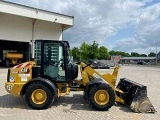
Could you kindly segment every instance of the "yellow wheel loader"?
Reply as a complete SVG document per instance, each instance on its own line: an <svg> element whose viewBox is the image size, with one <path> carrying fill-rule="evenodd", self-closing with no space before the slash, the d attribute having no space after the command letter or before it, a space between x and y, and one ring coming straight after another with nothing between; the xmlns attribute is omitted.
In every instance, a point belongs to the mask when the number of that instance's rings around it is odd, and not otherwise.
<svg viewBox="0 0 160 120"><path fill-rule="evenodd" d="M20 53L13 51L15 52L6 52L5 57L5 66L8 67L9 67L10 64L15 65L21 63L22 63L23 56L24 55ZM4 49L4 51L5 51L5 50Z"/></svg>
<svg viewBox="0 0 160 120"><path fill-rule="evenodd" d="M23 63L8 69L7 80L5 84L5 88L7 92L15 96L24 96L27 104L30 108L35 109L41 110L42 109L46 109L50 107L56 97L63 96L68 94L72 91L84 91L84 97L91 105L95 110L103 111L107 110L113 106L115 102L121 103L129 107L135 112L155 113L156 111L147 96L147 87L143 85L134 82L125 78L121 79L116 87L117 74L118 74L119 67L115 67L115 68L112 74L107 73L103 75L99 73L90 66L92 62L86 63L80 62L80 68L75 64L71 61L69 53L69 43L66 41L39 40L35 40L34 45L35 43L35 49L34 47L35 52L34 61L31 61ZM78 73L79 69L82 77L80 80L76 80Z"/></svg>

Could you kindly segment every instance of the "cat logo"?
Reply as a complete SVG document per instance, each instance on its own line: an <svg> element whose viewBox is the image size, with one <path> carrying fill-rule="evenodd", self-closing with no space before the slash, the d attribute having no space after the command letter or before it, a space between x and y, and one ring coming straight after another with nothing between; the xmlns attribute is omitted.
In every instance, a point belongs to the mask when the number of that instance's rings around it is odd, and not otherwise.
<svg viewBox="0 0 160 120"><path fill-rule="evenodd" d="M21 68L21 73L28 73L29 71L29 69L24 67Z"/></svg>

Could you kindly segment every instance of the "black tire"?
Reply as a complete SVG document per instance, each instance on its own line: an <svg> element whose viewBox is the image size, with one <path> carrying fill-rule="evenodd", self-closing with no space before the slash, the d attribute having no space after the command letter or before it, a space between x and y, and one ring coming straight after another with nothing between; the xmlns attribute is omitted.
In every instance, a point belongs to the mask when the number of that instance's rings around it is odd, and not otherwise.
<svg viewBox="0 0 160 120"><path fill-rule="evenodd" d="M89 92L89 100L92 107L96 110L103 111L107 110L113 106L115 102L115 93L113 89L108 84L104 84L102 85L96 86L92 86L91 90ZM101 104L101 103L98 104L96 99L97 99L99 98L95 98L96 94L98 94L98 92L99 92L101 91L105 92L108 96L110 98L105 97L107 98L103 101L105 102Z"/></svg>
<svg viewBox="0 0 160 120"><path fill-rule="evenodd" d="M73 75L75 80L78 76L78 65L74 64L73 63L73 68L74 72Z"/></svg>
<svg viewBox="0 0 160 120"><path fill-rule="evenodd" d="M54 96L53 91L52 91L48 88L50 87L45 84L40 82L36 82L38 83L31 84L27 89L25 94L25 98L26 102L30 108L39 110L42 109L46 109L52 104L54 100ZM44 102L40 103L37 102L37 104L35 103L36 99L35 102L32 97L34 94L33 94L36 90L40 90L44 92L45 90L45 95L47 96L43 98L45 99Z"/></svg>

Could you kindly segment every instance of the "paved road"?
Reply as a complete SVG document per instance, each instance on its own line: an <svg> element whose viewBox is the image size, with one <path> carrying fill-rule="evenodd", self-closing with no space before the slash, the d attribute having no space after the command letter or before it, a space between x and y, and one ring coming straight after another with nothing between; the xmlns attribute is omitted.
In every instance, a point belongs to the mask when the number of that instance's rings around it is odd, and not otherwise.
<svg viewBox="0 0 160 120"><path fill-rule="evenodd" d="M25 103L24 98L20 98L12 96L6 92L4 88L4 84L6 80L6 75L7 69L0 69L0 120L54 120L87 120L107 120L159 120L160 116L160 82L160 68L151 67L135 66L131 66L125 65L127 66L121 66L119 73L118 79L121 78L125 77L140 83L146 85L148 89L148 96L157 111L155 114L150 114L134 113L128 108L122 105L115 105L107 111L101 112L96 111L92 109L91 108L87 102L83 100L83 93L81 92L71 92L71 94L64 97L59 97L61 98L56 99L51 108L50 108L46 110L32 110L27 107ZM104 73L107 71L111 73L113 69L109 69L111 70L98 70L99 72Z"/></svg>

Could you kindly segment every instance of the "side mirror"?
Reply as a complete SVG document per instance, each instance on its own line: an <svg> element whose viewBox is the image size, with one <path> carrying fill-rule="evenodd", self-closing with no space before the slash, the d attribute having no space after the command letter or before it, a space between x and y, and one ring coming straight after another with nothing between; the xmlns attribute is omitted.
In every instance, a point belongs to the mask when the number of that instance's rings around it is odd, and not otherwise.
<svg viewBox="0 0 160 120"><path fill-rule="evenodd" d="M64 63L61 64L62 70L65 70L64 65Z"/></svg>
<svg viewBox="0 0 160 120"><path fill-rule="evenodd" d="M73 62L73 56L71 56L70 59L71 62Z"/></svg>

